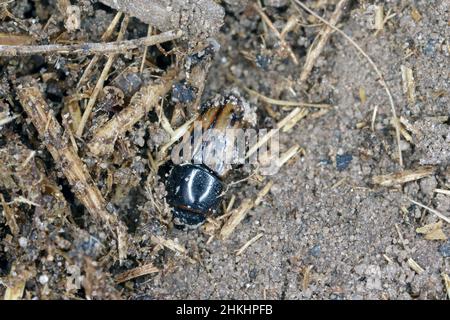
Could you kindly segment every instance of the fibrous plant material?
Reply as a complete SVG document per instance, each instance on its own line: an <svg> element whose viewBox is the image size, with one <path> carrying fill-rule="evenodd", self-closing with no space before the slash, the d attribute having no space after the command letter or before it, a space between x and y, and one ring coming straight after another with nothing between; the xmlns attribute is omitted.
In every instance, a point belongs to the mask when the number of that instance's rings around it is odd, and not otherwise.
<svg viewBox="0 0 450 320"><path fill-rule="evenodd" d="M258 13L261 17L262 19L272 31L280 41L283 48L288 51L290 57L295 65L298 65L298 59L292 50L292 48L288 45L284 39L284 37L275 27L269 18L264 12L260 6L259 4L254 4L253 7Z"/></svg>
<svg viewBox="0 0 450 320"><path fill-rule="evenodd" d="M0 31L0 45L28 45L32 43L34 39L30 36L26 35L14 35L6 33L1 33Z"/></svg>
<svg viewBox="0 0 450 320"><path fill-rule="evenodd" d="M450 190L440 189L435 189L434 192L443 194L450 195Z"/></svg>
<svg viewBox="0 0 450 320"><path fill-rule="evenodd" d="M449 217L438 211L423 204L414 200L410 199L409 199L411 202L427 210L448 223L450 223L450 217Z"/></svg>
<svg viewBox="0 0 450 320"><path fill-rule="evenodd" d="M450 278L446 273L442 273L442 275L444 282L448 298L449 300L450 298Z"/></svg>
<svg viewBox="0 0 450 320"><path fill-rule="evenodd" d="M18 227L14 213L9 206L5 201L3 194L0 194L0 202L3 208L3 215L5 216L6 222L6 223L9 227L13 235L17 235L19 232L19 227Z"/></svg>
<svg viewBox="0 0 450 320"><path fill-rule="evenodd" d="M238 256L242 254L247 248L257 241L265 234L262 233L260 233L258 234L248 241L238 250L237 249L236 255Z"/></svg>
<svg viewBox="0 0 450 320"><path fill-rule="evenodd" d="M227 239L244 218L250 209L253 208L254 202L250 199L246 199L239 207L233 210L230 217L222 228L220 232L220 235L222 239Z"/></svg>
<svg viewBox="0 0 450 320"><path fill-rule="evenodd" d="M101 57L103 55L99 54L97 54L92 57L92 59L88 65L85 69L82 76L79 79L77 87L80 87L90 75L92 71L93 68ZM105 42L109 40L116 27L120 20L123 14L122 12L117 12L114 18L106 30L103 34L101 38L102 41Z"/></svg>
<svg viewBox="0 0 450 320"><path fill-rule="evenodd" d="M425 270L412 258L408 258L407 262L411 269L413 269L416 273L420 274L424 272Z"/></svg>
<svg viewBox="0 0 450 320"><path fill-rule="evenodd" d="M134 95L131 100L130 105L117 114L111 119L97 130L88 145L90 152L97 156L101 156L106 155L113 151L115 141L120 136L124 134L128 131L154 107L165 95L171 88L176 76L172 69L156 83L152 83L144 87Z"/></svg>
<svg viewBox="0 0 450 320"><path fill-rule="evenodd" d="M73 192L86 208L93 217L109 226L112 223L117 224L116 217L110 214L105 210L106 206L106 202L81 160L74 150L66 133L65 134L44 98L37 84L21 84L17 89L19 99L23 107L31 121L37 130L41 139L54 159L61 167L62 171L73 188Z"/></svg>
<svg viewBox="0 0 450 320"><path fill-rule="evenodd" d="M4 297L4 300L20 300L22 297L24 292L26 281L24 280L20 280L13 286L7 286Z"/></svg>
<svg viewBox="0 0 450 320"><path fill-rule="evenodd" d="M205 39L209 37L213 37L219 30L223 23L224 13L223 8L212 0L125 0L121 1L115 0L99 0L103 3L113 8L128 14L163 31L178 29L183 30L187 38L192 38Z"/></svg>
<svg viewBox="0 0 450 320"><path fill-rule="evenodd" d="M435 168L430 166L426 166L424 167L420 167L416 169L405 170L403 171L390 174L374 176L372 180L373 183L381 186L389 187L402 184L413 181L418 180L431 175L435 172Z"/></svg>
<svg viewBox="0 0 450 320"><path fill-rule="evenodd" d="M391 91L384 78L383 74L380 70L377 65L372 59L353 39L340 29L323 18L307 7L305 4L298 0L291 0L300 7L319 20L344 37L348 41L352 44L352 46L356 49L365 57L369 64L378 76L380 83L385 90L388 97L391 108L392 118L396 132L396 136L398 153L398 159L400 167L403 167L403 160L402 151L400 146L401 142L400 126L394 101Z"/></svg>
<svg viewBox="0 0 450 320"><path fill-rule="evenodd" d="M327 104L313 103L304 102L290 101L275 99L265 96L258 92L244 86L243 88L250 94L255 96L257 97L262 101L270 104L277 105L285 107L301 107L322 108L331 108L331 105Z"/></svg>
<svg viewBox="0 0 450 320"><path fill-rule="evenodd" d="M141 276L147 275L153 273L157 273L161 270L155 266L151 263L149 263L126 271L116 276L115 281L119 284Z"/></svg>
<svg viewBox="0 0 450 320"><path fill-rule="evenodd" d="M84 128L89 118L93 108L97 100L98 95L103 88L104 87L104 83L107 79L111 68L118 54L110 54L101 74L93 91L91 95L88 103L85 109L82 117L76 131L76 135L80 137L82 136ZM125 16L120 29L117 39L117 41L122 41L126 31L127 25L128 27L129 17Z"/></svg>
<svg viewBox="0 0 450 320"><path fill-rule="evenodd" d="M306 81L310 74L315 64L317 59L320 55L334 30L331 26L325 25L312 45L307 55L305 65L304 63L303 69L300 76L300 81ZM330 18L329 22L333 27L338 22L343 13L344 8L348 0L341 0L336 6L335 10Z"/></svg>
<svg viewBox="0 0 450 320"><path fill-rule="evenodd" d="M227 239L235 229L242 221L250 210L261 203L262 199L270 190L273 185L273 181L269 181L261 190L258 194L255 200L249 199L245 199L240 206L232 211L230 217L225 223L220 231L220 237L223 239Z"/></svg>
<svg viewBox="0 0 450 320"><path fill-rule="evenodd" d="M235 82L247 92L251 95L256 97L260 100L268 104L286 107L304 107L319 108L323 108L328 109L332 107L332 105L323 103L312 103L297 101L292 101L276 99L266 96L257 91L251 89L246 86L238 79L231 74L227 74L227 78Z"/></svg>
<svg viewBox="0 0 450 320"><path fill-rule="evenodd" d="M403 91L407 98L408 102L412 104L415 103L415 82L414 78L413 71L412 69L406 66L402 65L401 68L402 79L403 85Z"/></svg>
<svg viewBox="0 0 450 320"><path fill-rule="evenodd" d="M98 54L117 53L124 52L141 47L149 46L177 39L182 35L182 31L169 31L149 37L145 37L137 39L103 43L84 43L64 45L62 44L36 45L0 45L0 56L22 56L53 53L64 54Z"/></svg>

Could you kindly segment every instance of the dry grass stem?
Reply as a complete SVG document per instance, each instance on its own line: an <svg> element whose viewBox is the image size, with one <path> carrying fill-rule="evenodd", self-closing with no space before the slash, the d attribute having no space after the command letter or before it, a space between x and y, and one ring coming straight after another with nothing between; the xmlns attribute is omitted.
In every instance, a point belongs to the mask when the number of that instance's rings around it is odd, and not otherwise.
<svg viewBox="0 0 450 320"><path fill-rule="evenodd" d="M116 54L109 55L106 63L94 89L91 95L83 114L76 132L77 137L81 137L85 126L91 114L93 108L97 100L99 93L103 90L104 84L109 75L111 67L115 60L117 56ZM124 37L129 20L129 16L125 16L120 29L117 39L117 41L122 41Z"/></svg>
<svg viewBox="0 0 450 320"><path fill-rule="evenodd" d="M313 268L313 265L309 265L308 267L304 268L303 273L302 290L305 291L308 289L310 283L311 277L311 272Z"/></svg>
<svg viewBox="0 0 450 320"><path fill-rule="evenodd" d="M151 235L151 240L154 244L158 244L171 250L182 254L186 254L187 252L185 248L181 245L175 242L174 240L170 239L166 239L159 236L153 235L152 237Z"/></svg>
<svg viewBox="0 0 450 320"><path fill-rule="evenodd" d="M227 239L235 229L245 217L249 210L261 203L262 199L270 190L273 184L273 181L269 181L258 194L254 201L250 199L245 199L239 207L231 211L230 212L230 216L220 231L220 237L223 239Z"/></svg>
<svg viewBox="0 0 450 320"><path fill-rule="evenodd" d="M410 258L408 258L407 262L411 269L415 271L416 273L420 274L424 272L425 271L414 259Z"/></svg>
<svg viewBox="0 0 450 320"><path fill-rule="evenodd" d="M152 235L150 239L154 244L163 246L163 247L187 257L188 261L191 263L195 263L195 260L187 256L187 251L185 247L171 239L166 239L162 237L154 235Z"/></svg>
<svg viewBox="0 0 450 320"><path fill-rule="evenodd" d="M13 45L17 46L33 44L34 38L28 35L17 35L6 33L4 33L0 32L0 45L4 45L8 46Z"/></svg>
<svg viewBox="0 0 450 320"><path fill-rule="evenodd" d="M220 235L222 239L227 239L244 218L250 209L253 208L253 201L250 199L245 199L241 205L237 208L231 211L232 212L229 219L226 222L222 228L220 232Z"/></svg>
<svg viewBox="0 0 450 320"><path fill-rule="evenodd" d="M288 51L290 57L295 65L299 64L298 60L292 49L286 42L284 39L284 35L280 34L280 33L273 24L269 18L265 13L258 3L254 3L253 7L258 13L267 26L270 28L275 35L280 41L282 47Z"/></svg>
<svg viewBox="0 0 450 320"><path fill-rule="evenodd" d="M375 176L371 179L373 183L381 186L389 187L403 184L409 182L418 180L434 174L435 170L434 167L427 166L425 167L421 167L417 168L389 174Z"/></svg>
<svg viewBox="0 0 450 320"><path fill-rule="evenodd" d="M196 116L191 119L186 121L183 125L176 129L173 133L170 140L166 144L161 147L160 152L160 159L162 159L169 148L181 138L185 133L189 131L193 122L199 118Z"/></svg>
<svg viewBox="0 0 450 320"><path fill-rule="evenodd" d="M259 233L243 245L240 249L236 251L236 255L238 256L240 255L249 247L254 243L260 239L263 235L263 233Z"/></svg>
<svg viewBox="0 0 450 320"><path fill-rule="evenodd" d="M285 133L290 131L298 122L304 118L309 114L309 110L305 108L302 108L301 112L295 117L292 119L283 127L282 132L284 132Z"/></svg>
<svg viewBox="0 0 450 320"><path fill-rule="evenodd" d="M443 279L447 294L449 300L450 298L450 278L446 273L442 273L442 275Z"/></svg>
<svg viewBox="0 0 450 320"><path fill-rule="evenodd" d="M429 211L434 214L441 219L447 222L448 223L450 223L450 218L446 216L438 211L427 206L414 200L410 199L408 200L415 204Z"/></svg>
<svg viewBox="0 0 450 320"><path fill-rule="evenodd" d="M5 292L4 299L5 301L12 300L21 300L24 292L26 282L25 280L21 280L16 282L14 286L7 286Z"/></svg>
<svg viewBox="0 0 450 320"><path fill-rule="evenodd" d="M18 115L14 115L12 116L8 116L0 119L0 127L9 123L13 121L20 116Z"/></svg>
<svg viewBox="0 0 450 320"><path fill-rule="evenodd" d="M32 85L26 87L22 86L17 89L19 99L23 107L31 121L37 130L41 139L45 144L56 163L61 164L61 170L66 177L76 196L94 218L108 225L116 219L105 210L106 202L100 192L83 163L74 150L62 128L52 113L42 94L37 85Z"/></svg>
<svg viewBox="0 0 450 320"><path fill-rule="evenodd" d="M407 98L407 100L410 104L414 104L416 99L415 96L415 82L412 69L403 65L401 65L401 70L403 86L403 91Z"/></svg>
<svg viewBox="0 0 450 320"><path fill-rule="evenodd" d="M375 7L375 11L374 26L377 31L380 31L384 29L384 9L383 5L376 5Z"/></svg>
<svg viewBox="0 0 450 320"><path fill-rule="evenodd" d="M272 187L273 186L273 182L272 180L268 182L264 187L258 194L254 202L254 206L258 206L262 201L263 199L268 193Z"/></svg>
<svg viewBox="0 0 450 320"><path fill-rule="evenodd" d="M123 135L128 131L150 111L154 107L155 107L171 88L175 78L174 72L170 72L164 77L161 78L159 82L150 84L140 89L133 97L129 105L103 125L95 131L94 136L88 144L89 151L97 156L105 156L113 151L115 141L118 137Z"/></svg>
<svg viewBox="0 0 450 320"><path fill-rule="evenodd" d="M91 74L92 68L95 66L102 55L100 54L95 54L84 71L78 82L77 88L80 88L83 83L88 79ZM123 14L121 11L117 12L115 16L106 30L103 34L100 40L104 42L109 40L112 34L119 22Z"/></svg>
<svg viewBox="0 0 450 320"><path fill-rule="evenodd" d="M154 265L150 263L132 269L124 272L116 276L115 281L118 284L134 279L138 277L144 276L149 274L156 273L160 272L160 269L154 266Z"/></svg>
<svg viewBox="0 0 450 320"><path fill-rule="evenodd" d="M443 194L450 195L450 190L442 189L435 189L434 192Z"/></svg>
<svg viewBox="0 0 450 320"><path fill-rule="evenodd" d="M290 101L284 100L274 99L266 96L256 91L244 86L242 86L248 93L257 97L262 101L271 104L286 107L301 107L322 108L331 108L331 105L327 104L319 104L303 102Z"/></svg>
<svg viewBox="0 0 450 320"><path fill-rule="evenodd" d="M147 45L144 49L144 50L141 63L140 69L140 73L142 74L144 69L147 55L148 51L148 47ZM147 37L150 37L153 31L153 28L150 24L148 27L147 33Z"/></svg>
<svg viewBox="0 0 450 320"><path fill-rule="evenodd" d="M366 59L370 65L377 75L381 84L385 91L388 97L394 122L394 126L396 131L396 136L398 151L398 155L399 165L403 168L403 160L402 153L400 145L401 140L399 124L394 101L393 97L389 88L385 81L382 73L378 67L369 55L350 37L344 32L317 14L300 1L298 0L291 0L296 4L340 34L356 48Z"/></svg>
<svg viewBox="0 0 450 320"><path fill-rule="evenodd" d="M15 215L13 210L10 208L8 203L6 203L4 197L2 193L0 193L0 201L3 208L3 214L6 220L6 223L10 229L12 234L16 236L18 235L20 230L16 221Z"/></svg>
<svg viewBox="0 0 450 320"><path fill-rule="evenodd" d="M300 75L300 81L302 82L306 81L309 77L313 68L315 65L318 58L322 52L330 37L334 30L331 26L334 26L339 20L342 15L345 6L348 0L340 0L337 4L333 13L328 23L324 26L315 40L311 46L307 54L306 60Z"/></svg>
<svg viewBox="0 0 450 320"><path fill-rule="evenodd" d="M271 130L260 139L258 141L255 145L250 148L245 157L246 160L248 158L253 154L272 137L279 132L280 128L281 129L294 118L300 113L302 109L300 108L296 108L290 112L285 118L278 122L277 126L275 129Z"/></svg>

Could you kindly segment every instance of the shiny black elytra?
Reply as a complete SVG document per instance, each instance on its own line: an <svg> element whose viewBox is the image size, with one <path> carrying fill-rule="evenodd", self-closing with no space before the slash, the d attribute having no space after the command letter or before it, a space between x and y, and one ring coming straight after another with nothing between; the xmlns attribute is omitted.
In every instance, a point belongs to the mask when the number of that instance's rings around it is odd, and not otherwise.
<svg viewBox="0 0 450 320"><path fill-rule="evenodd" d="M194 228L204 223L207 214L212 214L216 212L220 204L221 200L220 196L224 186L221 180L204 165L186 164L182 164L173 167L166 182L167 200L172 207L173 218L175 226L180 228L185 227Z"/></svg>
<svg viewBox="0 0 450 320"><path fill-rule="evenodd" d="M222 179L227 173L230 168L223 159L203 159L203 164L195 164L187 163L172 166L165 180L165 185L167 193L166 199L172 210L174 225L178 228L182 229L186 228L193 229L199 226L205 222L207 216L218 212L222 197L222 193L225 185ZM228 97L214 100L203 107L203 111L199 118L202 122L203 128L217 129L238 128L242 126L241 119L242 109L242 100L233 95ZM203 148L207 147L208 142L204 142Z"/></svg>

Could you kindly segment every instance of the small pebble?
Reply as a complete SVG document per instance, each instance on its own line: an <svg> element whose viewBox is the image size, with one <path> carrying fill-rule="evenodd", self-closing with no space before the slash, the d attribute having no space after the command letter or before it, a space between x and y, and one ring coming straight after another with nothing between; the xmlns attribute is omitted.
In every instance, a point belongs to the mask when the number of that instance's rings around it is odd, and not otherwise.
<svg viewBox="0 0 450 320"><path fill-rule="evenodd" d="M251 280L255 280L257 276L258 273L256 268L252 268L249 272L249 277Z"/></svg>
<svg viewBox="0 0 450 320"><path fill-rule="evenodd" d="M26 238L22 237L19 238L19 243L20 247L25 248L27 247L28 242Z"/></svg>
<svg viewBox="0 0 450 320"><path fill-rule="evenodd" d="M49 279L47 275L43 275L39 276L39 279L38 279L41 284L43 285L47 284Z"/></svg>
<svg viewBox="0 0 450 320"><path fill-rule="evenodd" d="M434 55L437 42L435 39L429 39L427 43L423 49L424 54L430 56Z"/></svg>
<svg viewBox="0 0 450 320"><path fill-rule="evenodd" d="M354 157L350 154L346 153L341 155L336 155L336 167L338 171L342 171L348 168L353 158Z"/></svg>
<svg viewBox="0 0 450 320"><path fill-rule="evenodd" d="M269 56L265 55L260 55L259 53L256 57L256 66L262 69L267 71L270 64L272 60Z"/></svg>
<svg viewBox="0 0 450 320"><path fill-rule="evenodd" d="M185 83L178 83L173 85L172 92L172 100L176 102L185 103L189 103L195 100L196 95L194 89L190 86L189 86Z"/></svg>
<svg viewBox="0 0 450 320"><path fill-rule="evenodd" d="M450 257L450 241L447 241L447 242L440 246L438 250L440 254L444 257Z"/></svg>
<svg viewBox="0 0 450 320"><path fill-rule="evenodd" d="M318 257L319 256L321 252L321 248L320 245L316 245L314 246L309 250L309 254L315 257Z"/></svg>

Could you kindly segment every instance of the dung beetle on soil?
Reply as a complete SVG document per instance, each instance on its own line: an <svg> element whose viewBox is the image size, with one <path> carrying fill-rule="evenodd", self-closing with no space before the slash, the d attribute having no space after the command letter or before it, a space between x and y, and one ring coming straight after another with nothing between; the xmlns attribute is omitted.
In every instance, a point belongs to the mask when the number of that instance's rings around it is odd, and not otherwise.
<svg viewBox="0 0 450 320"><path fill-rule="evenodd" d="M227 140L229 136L223 135L221 139L211 140L203 139L195 145L194 138L194 126L190 126L189 133L189 140L181 142L193 146L192 156L187 159L183 159L184 163L173 165L169 170L165 180L167 194L166 199L172 210L174 225L180 229L194 229L204 223L208 215L213 215L218 211L225 185L223 180L231 167L221 155L232 142ZM245 102L235 95L230 95L209 102L202 106L202 110L198 120L204 130L215 129L222 133L227 129L235 129L243 127L243 114ZM198 156L207 148L211 148L212 143L217 150L224 151L217 156L207 156L198 161Z"/></svg>

